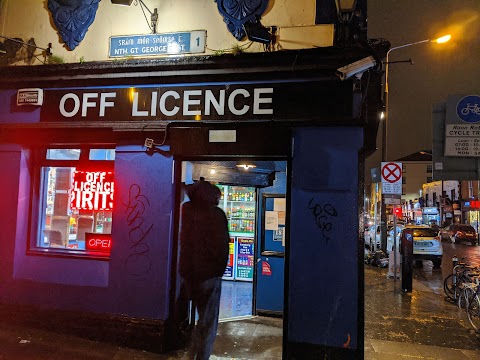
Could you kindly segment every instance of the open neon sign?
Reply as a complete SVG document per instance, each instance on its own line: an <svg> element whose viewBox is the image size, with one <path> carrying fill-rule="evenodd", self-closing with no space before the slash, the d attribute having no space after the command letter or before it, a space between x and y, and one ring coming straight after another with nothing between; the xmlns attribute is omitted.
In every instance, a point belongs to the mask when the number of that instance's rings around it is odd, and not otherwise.
<svg viewBox="0 0 480 360"><path fill-rule="evenodd" d="M110 252L111 248L111 234L86 233L85 236L85 244L86 250Z"/></svg>
<svg viewBox="0 0 480 360"><path fill-rule="evenodd" d="M114 184L114 172L97 172L75 171L73 175L73 183L70 192L70 209L95 210L112 210L113 206Z"/></svg>

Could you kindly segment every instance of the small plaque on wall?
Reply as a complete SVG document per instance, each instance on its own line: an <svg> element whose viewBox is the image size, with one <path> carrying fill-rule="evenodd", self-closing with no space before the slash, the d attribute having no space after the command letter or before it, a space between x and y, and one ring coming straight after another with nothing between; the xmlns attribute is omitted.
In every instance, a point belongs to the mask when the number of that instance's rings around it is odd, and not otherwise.
<svg viewBox="0 0 480 360"><path fill-rule="evenodd" d="M169 55L191 53L201 53L205 52L206 44L206 30L196 30L196 31L173 33L139 35L117 36L110 37L109 48L109 57L130 57L132 56L141 57L161 55Z"/></svg>

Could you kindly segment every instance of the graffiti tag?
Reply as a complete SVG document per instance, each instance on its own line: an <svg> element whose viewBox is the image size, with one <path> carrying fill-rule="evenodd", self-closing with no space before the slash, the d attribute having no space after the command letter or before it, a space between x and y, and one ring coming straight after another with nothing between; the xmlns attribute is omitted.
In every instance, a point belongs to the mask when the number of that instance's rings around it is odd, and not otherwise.
<svg viewBox="0 0 480 360"><path fill-rule="evenodd" d="M152 264L149 253L150 248L147 242L147 238L153 227L153 224L146 224L144 217L150 206L148 198L142 194L140 186L137 183L130 186L128 194L128 202L124 204L127 223L129 230L130 249L133 251L125 260L125 265L129 273L134 276L139 277L145 275L150 271Z"/></svg>
<svg viewBox="0 0 480 360"><path fill-rule="evenodd" d="M334 206L328 203L324 205L319 204L315 202L313 198L309 202L308 209L312 211L313 216L314 216L317 227L321 230L323 238L327 241L330 239L329 234L333 227L332 218L337 217L337 212Z"/></svg>

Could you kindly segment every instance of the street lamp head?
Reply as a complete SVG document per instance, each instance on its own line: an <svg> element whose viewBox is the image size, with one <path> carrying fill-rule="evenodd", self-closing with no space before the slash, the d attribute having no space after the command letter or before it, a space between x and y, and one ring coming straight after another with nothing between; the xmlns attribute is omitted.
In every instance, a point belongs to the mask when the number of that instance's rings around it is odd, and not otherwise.
<svg viewBox="0 0 480 360"><path fill-rule="evenodd" d="M451 39L451 35L450 34L446 34L448 35L445 35L434 40L432 41L439 43L443 43L447 42Z"/></svg>

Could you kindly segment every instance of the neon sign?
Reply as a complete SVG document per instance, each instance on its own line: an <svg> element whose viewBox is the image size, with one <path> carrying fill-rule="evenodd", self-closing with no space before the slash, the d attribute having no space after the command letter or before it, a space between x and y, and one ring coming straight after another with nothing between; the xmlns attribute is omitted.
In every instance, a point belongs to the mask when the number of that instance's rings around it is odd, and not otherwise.
<svg viewBox="0 0 480 360"><path fill-rule="evenodd" d="M97 172L75 171L73 175L73 182L70 191L70 209L95 210L112 210L113 206L114 182L114 172Z"/></svg>
<svg viewBox="0 0 480 360"><path fill-rule="evenodd" d="M472 200L468 202L465 202L465 206L469 207L468 206L472 209L480 209L480 201L478 200Z"/></svg>
<svg viewBox="0 0 480 360"><path fill-rule="evenodd" d="M95 251L99 251L110 252L112 240L111 239L111 234L88 233L86 233L85 236L85 246L86 250Z"/></svg>

